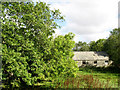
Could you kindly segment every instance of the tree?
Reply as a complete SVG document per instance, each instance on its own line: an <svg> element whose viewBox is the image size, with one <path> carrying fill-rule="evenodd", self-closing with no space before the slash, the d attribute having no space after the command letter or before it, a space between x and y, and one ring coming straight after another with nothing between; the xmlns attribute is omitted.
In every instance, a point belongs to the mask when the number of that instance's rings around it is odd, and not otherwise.
<svg viewBox="0 0 120 90"><path fill-rule="evenodd" d="M83 42L81 48L80 47L79 51L89 51L89 45L85 42Z"/></svg>
<svg viewBox="0 0 120 90"><path fill-rule="evenodd" d="M106 40L107 39L101 39L97 40L96 42L94 41L92 41L88 44L90 44L90 51L104 51L104 44Z"/></svg>
<svg viewBox="0 0 120 90"><path fill-rule="evenodd" d="M120 47L120 32L119 34L120 30L120 29L114 29L110 32L111 34L107 40L106 41L104 45L104 50L109 54L110 58L110 59L114 61L113 63L116 67L117 66L120 64L120 56L119 58L120 51L119 53Z"/></svg>
<svg viewBox="0 0 120 90"><path fill-rule="evenodd" d="M2 76L3 84L7 87L11 87L9 86L15 87L26 86L45 85L51 83L56 78L60 76L74 76L76 71L78 70L77 67L76 63L72 60L73 52L72 54L71 50L74 46L74 41L71 39L75 36L71 33L70 33L64 36L59 36L54 39L53 38L52 34L56 32L53 30L57 28L60 26L56 23L56 19L57 20L63 21L64 19L59 10L50 10L49 6L42 2L38 2L35 4L32 2L2 2L2 11L3 15L1 19L2 23L2 48L3 46L2 52L3 56L2 57L2 69L3 73Z"/></svg>
<svg viewBox="0 0 120 90"><path fill-rule="evenodd" d="M95 51L104 51L103 47L104 49L104 44L106 39L99 39L96 43L95 49L97 50Z"/></svg>
<svg viewBox="0 0 120 90"><path fill-rule="evenodd" d="M89 51L89 45L85 42L79 41L79 42L75 44L75 48L72 50L77 51Z"/></svg>
<svg viewBox="0 0 120 90"><path fill-rule="evenodd" d="M95 46L96 42L94 41L92 41L89 43L90 47L90 51L95 51Z"/></svg>

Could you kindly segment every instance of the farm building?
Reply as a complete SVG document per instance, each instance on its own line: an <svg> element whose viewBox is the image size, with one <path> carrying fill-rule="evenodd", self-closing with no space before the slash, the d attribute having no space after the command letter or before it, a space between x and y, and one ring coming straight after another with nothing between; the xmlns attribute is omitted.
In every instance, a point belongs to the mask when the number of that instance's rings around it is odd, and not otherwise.
<svg viewBox="0 0 120 90"><path fill-rule="evenodd" d="M112 62L113 61L109 61L109 57L108 56L105 52L101 52L87 51L81 51L79 52L74 52L73 60L77 61L78 67L82 66L86 66L86 65L99 67L106 66L110 65Z"/></svg>

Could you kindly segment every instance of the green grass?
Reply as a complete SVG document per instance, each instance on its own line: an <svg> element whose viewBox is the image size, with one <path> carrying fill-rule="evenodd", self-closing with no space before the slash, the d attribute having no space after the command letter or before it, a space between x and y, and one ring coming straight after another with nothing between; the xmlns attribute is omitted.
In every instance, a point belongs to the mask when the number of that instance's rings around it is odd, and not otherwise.
<svg viewBox="0 0 120 90"><path fill-rule="evenodd" d="M109 80L109 83L112 89L113 88L118 88L118 74L110 73L106 73L94 72L90 72L92 73L84 71L80 71L79 70L78 75L80 74L81 75L93 75L94 78L98 78L100 81L101 82L107 83Z"/></svg>
<svg viewBox="0 0 120 90"><path fill-rule="evenodd" d="M114 69L102 68L97 68L93 67L95 68L87 67L83 67L85 68L80 68L80 69L77 73L77 77L74 78L74 77L61 78L58 83L57 82L56 88L118 88L118 82L119 74L118 70L117 72L113 72L109 71Z"/></svg>
<svg viewBox="0 0 120 90"><path fill-rule="evenodd" d="M100 81L101 82L108 83L109 81L109 85L112 87L110 88L118 88L118 83L119 73L119 69L114 68L110 67L106 68L99 68L91 67L93 68L86 67L84 68L80 68L80 72L79 70L78 74L87 75L93 75L94 78L98 78Z"/></svg>

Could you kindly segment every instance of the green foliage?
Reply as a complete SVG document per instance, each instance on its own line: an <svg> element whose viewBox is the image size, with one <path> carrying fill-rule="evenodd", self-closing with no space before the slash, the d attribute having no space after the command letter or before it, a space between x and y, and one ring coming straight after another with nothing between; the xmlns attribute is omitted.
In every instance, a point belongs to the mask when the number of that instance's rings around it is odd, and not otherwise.
<svg viewBox="0 0 120 90"><path fill-rule="evenodd" d="M106 40L107 39L101 39L97 40L96 42L94 41L92 41L88 44L90 44L90 51L104 51L104 44Z"/></svg>
<svg viewBox="0 0 120 90"><path fill-rule="evenodd" d="M111 31L111 35L110 36L106 41L104 46L104 50L109 54L111 60L115 61L113 62L115 66L120 66L120 55L119 57L120 53L120 28L118 29L113 29L113 31Z"/></svg>
<svg viewBox="0 0 120 90"><path fill-rule="evenodd" d="M56 78L62 76L75 76L75 73L78 69L76 64L72 59L73 54L72 49L74 47L74 43L76 43L71 39L75 36L71 33L70 33L64 36L59 36L54 39L53 38L52 34L56 31L53 30L59 27L59 25L54 21L58 20L63 21L64 19L59 10L50 10L48 5L46 5L46 3L41 2L37 2L35 6L33 2L2 2L2 11L3 15L2 22L2 56L2 72L3 72L2 76L3 84L7 87L22 87L27 86L46 85L46 83L50 83Z"/></svg>
<svg viewBox="0 0 120 90"><path fill-rule="evenodd" d="M95 46L96 42L94 41L92 41L89 43L90 47L90 51L95 51Z"/></svg>
<svg viewBox="0 0 120 90"><path fill-rule="evenodd" d="M86 42L78 41L80 42L76 43L74 48L72 49L75 51L104 51L104 44L106 40L107 39L101 39L97 40L95 43L95 41L91 41L91 42L87 44Z"/></svg>
<svg viewBox="0 0 120 90"><path fill-rule="evenodd" d="M75 51L89 51L89 46L86 42L78 41L80 42L76 43L74 48L72 49Z"/></svg>

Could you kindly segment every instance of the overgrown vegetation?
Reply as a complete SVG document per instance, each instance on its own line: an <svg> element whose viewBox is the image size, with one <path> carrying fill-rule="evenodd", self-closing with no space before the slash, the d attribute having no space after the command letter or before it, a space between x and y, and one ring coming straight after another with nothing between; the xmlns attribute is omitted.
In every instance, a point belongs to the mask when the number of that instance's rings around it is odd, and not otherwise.
<svg viewBox="0 0 120 90"><path fill-rule="evenodd" d="M80 68L79 73L78 71L77 77L73 78L69 77L64 79L65 78L60 78L60 81L59 79L56 86L55 84L55 88L112 88L110 89L115 88L119 88L118 84L119 72L118 72L114 70L116 72L112 72L108 71L110 70L110 66L109 68L106 68L103 70L107 69L107 70L103 72L102 69L104 68L88 67L82 67L84 68ZM116 68L112 68L111 71L114 69Z"/></svg>
<svg viewBox="0 0 120 90"><path fill-rule="evenodd" d="M111 33L110 37L106 40L106 41L104 45L104 49L109 55L110 59L114 61L115 62L113 62L115 66L120 68L120 27L119 29L115 29L109 33Z"/></svg>
<svg viewBox="0 0 120 90"><path fill-rule="evenodd" d="M60 36L53 38L52 34L56 32L53 30L59 27L59 26L56 22L56 20L64 21L64 19L59 10L50 10L48 5L45 4L47 3L39 2L35 4L32 2L2 2L2 11L3 15L1 21L2 19L2 48L3 46L2 53L2 82L5 88L16 87L37 86L41 86L41 87L51 83L55 80L55 78L64 76L66 77L71 76L75 76L76 72L78 69L76 63L72 60L73 54L72 49L74 46L75 41L72 41L74 34L70 33L65 35L66 36Z"/></svg>
<svg viewBox="0 0 120 90"><path fill-rule="evenodd" d="M73 78L69 78L64 81L61 81L61 82L57 84L55 88L118 88L116 83L116 85L115 86L113 82L111 83L112 82L108 80L104 80L102 81L96 77L95 77L92 75L80 75L79 77Z"/></svg>

